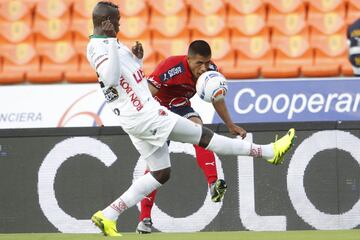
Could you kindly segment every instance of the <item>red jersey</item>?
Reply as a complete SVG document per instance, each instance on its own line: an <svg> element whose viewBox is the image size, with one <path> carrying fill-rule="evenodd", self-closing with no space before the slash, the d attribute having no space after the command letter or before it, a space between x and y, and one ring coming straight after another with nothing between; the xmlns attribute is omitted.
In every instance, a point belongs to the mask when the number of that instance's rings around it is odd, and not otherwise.
<svg viewBox="0 0 360 240"><path fill-rule="evenodd" d="M148 77L148 81L156 88L159 90L155 96L155 97L160 103L162 105L168 108L173 107L190 105L190 98L194 96L196 92L196 80L192 80L192 74L188 64L186 55L182 55L180 56L173 56L169 57L164 60L158 65L153 73ZM210 62L209 70L213 70L217 71L216 65Z"/></svg>

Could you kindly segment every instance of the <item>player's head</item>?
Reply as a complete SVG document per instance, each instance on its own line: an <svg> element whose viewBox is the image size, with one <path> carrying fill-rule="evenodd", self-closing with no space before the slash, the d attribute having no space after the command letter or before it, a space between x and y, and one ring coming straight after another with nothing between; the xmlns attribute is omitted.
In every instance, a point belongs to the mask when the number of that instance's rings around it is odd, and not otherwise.
<svg viewBox="0 0 360 240"><path fill-rule="evenodd" d="M188 62L190 70L191 70L193 77L197 80L201 74L207 71L211 62L210 60L211 58L211 49L209 45L206 41L202 40L195 40L189 45L187 57Z"/></svg>
<svg viewBox="0 0 360 240"><path fill-rule="evenodd" d="M117 33L119 32L119 28L120 24L119 25L120 17L119 11L117 5L111 2L107 1L99 1L94 8L92 15L93 25L94 25L94 29L99 28L97 29L101 29L102 23L103 21L108 20L114 25L115 31Z"/></svg>

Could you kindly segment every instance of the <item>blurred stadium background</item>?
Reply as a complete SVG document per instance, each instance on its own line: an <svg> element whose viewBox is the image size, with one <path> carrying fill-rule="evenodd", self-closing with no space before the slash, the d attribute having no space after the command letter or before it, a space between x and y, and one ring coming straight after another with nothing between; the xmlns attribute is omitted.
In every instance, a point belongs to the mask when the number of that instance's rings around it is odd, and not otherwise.
<svg viewBox="0 0 360 240"><path fill-rule="evenodd" d="M205 39L210 43L213 51L213 59L229 79L258 78L308 77L351 76L352 72L347 56L346 27L360 16L360 0L354 0L229 0L114 0L119 5L122 16L120 38L129 46L137 40L141 41L145 46L144 68L147 75L161 59L171 55L185 54L189 41L196 39ZM0 16L1 36L0 41L1 69L0 84L19 83L61 83L96 82L96 77L85 59L87 39L92 30L91 13L96 0L1 0L0 5Z"/></svg>

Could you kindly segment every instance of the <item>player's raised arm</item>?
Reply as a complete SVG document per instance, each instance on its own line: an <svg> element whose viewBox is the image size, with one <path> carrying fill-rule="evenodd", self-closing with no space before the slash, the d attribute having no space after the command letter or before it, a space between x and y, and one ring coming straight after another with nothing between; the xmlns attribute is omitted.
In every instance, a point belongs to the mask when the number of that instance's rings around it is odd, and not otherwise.
<svg viewBox="0 0 360 240"><path fill-rule="evenodd" d="M102 23L103 32L104 31L108 37L107 39L108 43L108 51L107 56L108 54L108 59L103 62L99 67L98 65L97 71L101 78L106 84L107 85L117 85L119 81L121 73L120 71L119 64L119 60L117 48L117 42L116 35L113 24L108 20L107 20Z"/></svg>
<svg viewBox="0 0 360 240"><path fill-rule="evenodd" d="M228 128L230 133L234 135L239 135L243 138L247 137L246 136L246 130L235 124L233 122L227 109L224 99L220 99L216 101L213 101L213 105L216 111L225 124Z"/></svg>
<svg viewBox="0 0 360 240"><path fill-rule="evenodd" d="M119 24L120 16L117 7L113 7L109 8L106 4L99 4L94 8L93 15L94 33L90 38L99 38L104 39L100 42L96 43L90 43L88 49L88 58L92 66L94 67L100 78L106 86L113 86L118 85L121 73L120 66L120 62L118 54L118 44L116 36L119 31Z"/></svg>

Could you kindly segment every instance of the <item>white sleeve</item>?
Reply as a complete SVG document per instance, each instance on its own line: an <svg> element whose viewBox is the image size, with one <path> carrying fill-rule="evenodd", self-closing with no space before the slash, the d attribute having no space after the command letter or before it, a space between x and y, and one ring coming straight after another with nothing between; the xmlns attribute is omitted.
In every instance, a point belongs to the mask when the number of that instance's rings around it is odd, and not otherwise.
<svg viewBox="0 0 360 240"><path fill-rule="evenodd" d="M104 82L105 86L114 86L119 84L120 74L121 76L120 64L118 55L117 42L117 38L107 38L108 44L103 43L102 45L93 46L95 45L90 46L88 55L88 59L93 68L95 69L99 76L102 82Z"/></svg>

